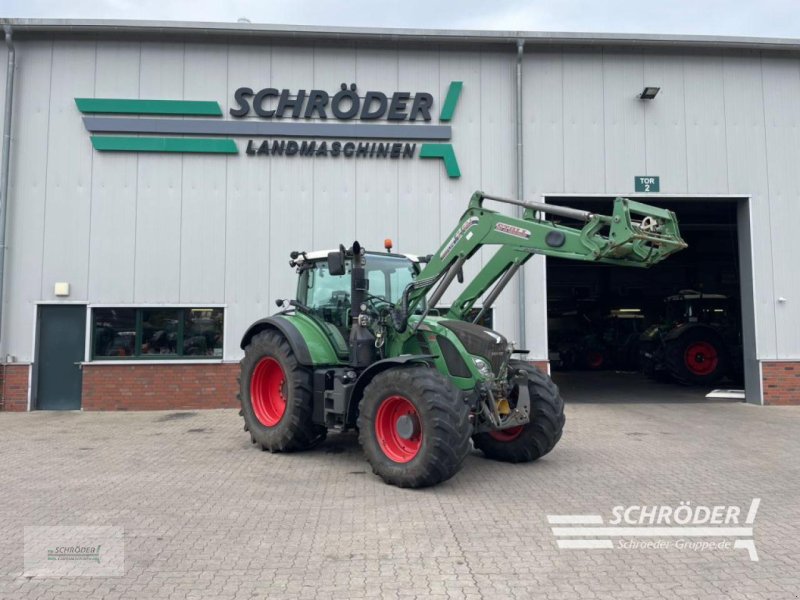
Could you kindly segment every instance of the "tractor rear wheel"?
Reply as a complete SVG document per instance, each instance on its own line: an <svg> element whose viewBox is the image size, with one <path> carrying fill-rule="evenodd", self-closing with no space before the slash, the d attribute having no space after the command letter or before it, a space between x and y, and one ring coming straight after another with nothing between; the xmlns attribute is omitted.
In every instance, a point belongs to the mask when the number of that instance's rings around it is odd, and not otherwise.
<svg viewBox="0 0 800 600"><path fill-rule="evenodd" d="M449 380L434 369L426 367L393 368L378 374L368 385L360 402L358 419L359 441L374 472L387 483L401 487L419 488L434 485L450 478L459 471L468 452L471 429L468 406Z"/></svg>
<svg viewBox="0 0 800 600"><path fill-rule="evenodd" d="M482 451L487 458L511 463L530 462L536 460L551 451L561 437L565 423L564 404L557 387L550 377L535 367L524 363L511 362L510 367L517 369L524 369L528 375L528 387L531 404L531 421L525 425L473 435L473 441L476 448Z"/></svg>
<svg viewBox="0 0 800 600"><path fill-rule="evenodd" d="M264 450L272 452L291 451L306 449L325 439L326 429L312 422L312 389L313 375L312 370L300 364L287 340L279 332L269 330L255 335L245 350L245 355L240 364L240 399L246 431L250 432L252 442L259 445Z"/></svg>
<svg viewBox="0 0 800 600"><path fill-rule="evenodd" d="M685 385L713 385L723 378L727 371L728 365L728 357L724 342L714 331L704 328L693 328L682 334L677 338L666 343L665 354L667 368L671 376L677 381Z"/></svg>

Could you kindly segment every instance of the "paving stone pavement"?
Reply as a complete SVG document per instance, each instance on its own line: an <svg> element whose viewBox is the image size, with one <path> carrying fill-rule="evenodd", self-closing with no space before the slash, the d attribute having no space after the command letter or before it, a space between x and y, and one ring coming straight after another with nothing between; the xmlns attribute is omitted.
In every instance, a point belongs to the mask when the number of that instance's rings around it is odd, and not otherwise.
<svg viewBox="0 0 800 600"><path fill-rule="evenodd" d="M800 577L800 408L702 402L692 403L569 404L564 439L551 454L533 465L507 465L472 455L456 478L435 488L415 491L386 486L370 472L353 435L333 435L318 449L295 455L270 455L252 447L236 411L109 413L0 413L0 598L60 599L82 598L280 598L295 599L356 598L616 598L799 598ZM547 514L609 514L615 505L735 504L746 509L755 496L762 499L753 530L760 561L750 561L745 550L614 549L558 550ZM112 525L124 527L125 576L113 578L28 578L23 575L23 527L29 525Z"/></svg>

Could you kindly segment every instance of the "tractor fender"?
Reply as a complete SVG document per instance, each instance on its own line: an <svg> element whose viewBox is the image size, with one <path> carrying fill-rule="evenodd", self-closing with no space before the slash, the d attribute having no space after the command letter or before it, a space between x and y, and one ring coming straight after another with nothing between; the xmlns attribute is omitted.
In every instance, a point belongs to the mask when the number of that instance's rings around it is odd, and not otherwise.
<svg viewBox="0 0 800 600"><path fill-rule="evenodd" d="M390 368L402 366L409 366L416 363L433 366L434 355L413 355L409 354L380 360L374 363L361 372L354 386L348 405L346 415L346 422L350 424L355 424L358 411L358 406L364 391L366 387L376 375Z"/></svg>
<svg viewBox="0 0 800 600"><path fill-rule="evenodd" d="M313 361L306 342L299 330L290 320L276 316L259 319L248 328L241 341L240 346L243 350L249 344L254 336L263 331L271 329L279 331L286 338L299 362L304 365L313 365Z"/></svg>
<svg viewBox="0 0 800 600"><path fill-rule="evenodd" d="M720 337L716 329L705 324L697 323L686 323L674 328L665 334L663 338L664 342L675 340L689 330L701 329L707 331L711 336Z"/></svg>

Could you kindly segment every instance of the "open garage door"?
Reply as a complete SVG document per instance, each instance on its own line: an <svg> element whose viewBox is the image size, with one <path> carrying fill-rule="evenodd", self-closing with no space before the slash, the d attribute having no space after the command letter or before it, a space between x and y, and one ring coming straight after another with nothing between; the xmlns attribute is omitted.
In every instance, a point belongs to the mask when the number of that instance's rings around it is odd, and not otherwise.
<svg viewBox="0 0 800 600"><path fill-rule="evenodd" d="M645 202L673 210L689 248L646 270L547 258L548 350L554 378L564 389L564 395L572 400L647 401L704 401L712 390L744 390L749 356L755 362L752 331L753 317L748 198L679 198L647 195ZM608 215L614 197L553 196L545 200ZM760 401L760 387L751 388L749 401Z"/></svg>

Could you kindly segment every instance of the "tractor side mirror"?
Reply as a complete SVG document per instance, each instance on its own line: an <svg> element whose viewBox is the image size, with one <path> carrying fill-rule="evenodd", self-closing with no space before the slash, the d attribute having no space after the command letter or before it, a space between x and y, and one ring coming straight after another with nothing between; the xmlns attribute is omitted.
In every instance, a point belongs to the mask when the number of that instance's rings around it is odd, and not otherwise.
<svg viewBox="0 0 800 600"><path fill-rule="evenodd" d="M343 251L339 250L340 251L333 251L328 253L328 268L330 275L339 276L345 275L345 256Z"/></svg>

